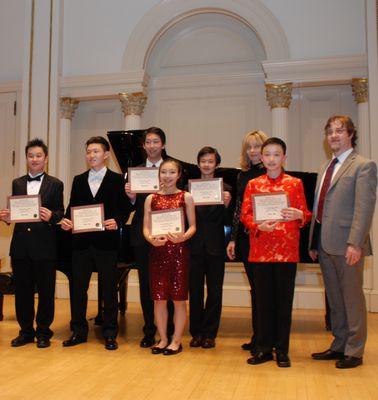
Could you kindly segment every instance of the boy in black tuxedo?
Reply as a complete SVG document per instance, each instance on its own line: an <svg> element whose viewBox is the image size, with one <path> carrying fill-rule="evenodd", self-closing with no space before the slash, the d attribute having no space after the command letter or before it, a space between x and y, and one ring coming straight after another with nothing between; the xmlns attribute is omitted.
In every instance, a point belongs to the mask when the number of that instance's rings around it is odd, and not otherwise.
<svg viewBox="0 0 378 400"><path fill-rule="evenodd" d="M28 170L28 174L14 180L12 184L12 195L34 195L39 194L41 198L40 222L26 223L16 223L10 247L11 262L15 280L15 299L17 320L21 328L18 336L10 342L12 347L17 347L34 342L34 338L37 337L37 348L49 347L53 332L49 329L54 317L54 308L56 248L56 225L62 218L64 213L63 196L63 183L56 178L48 175L44 171L48 161L48 148L41 139L33 139L27 143L25 150ZM39 299L36 317L36 330L33 325L34 319L34 295L36 287ZM0 210L0 220L9 221L10 209Z"/></svg>
<svg viewBox="0 0 378 400"><path fill-rule="evenodd" d="M223 281L225 269L225 240L224 225L231 220L227 209L231 200L231 187L224 183L223 192L224 204L216 205L196 205L195 209L197 230L190 242L191 257L190 262L189 284L190 302L190 332L192 336L190 347L214 348L221 317ZM221 161L221 157L215 148L207 146L200 150L197 156L197 160L201 175L201 179L214 179L215 172ZM206 303L204 299L204 288L206 280L207 294Z"/></svg>
<svg viewBox="0 0 378 400"><path fill-rule="evenodd" d="M64 347L74 346L87 341L88 331L88 323L86 318L87 300L87 293L93 268L95 266L99 274L99 282L101 282L104 299L104 319L102 327L105 340L105 349L114 350L118 348L116 338L118 331L117 263L119 236L118 229L124 225L129 215L129 201L124 191L124 182L122 176L112 171L105 166L110 153L110 145L105 138L99 136L90 138L86 143L86 159L91 169L82 174L74 177L69 205L66 211L66 215L62 222L62 228L67 231L73 228L73 224L71 220L71 207L98 204L104 204L104 231L80 233L74 234L72 242L73 250L72 258L73 280L73 306L71 323L73 334L69 339L63 342Z"/></svg>

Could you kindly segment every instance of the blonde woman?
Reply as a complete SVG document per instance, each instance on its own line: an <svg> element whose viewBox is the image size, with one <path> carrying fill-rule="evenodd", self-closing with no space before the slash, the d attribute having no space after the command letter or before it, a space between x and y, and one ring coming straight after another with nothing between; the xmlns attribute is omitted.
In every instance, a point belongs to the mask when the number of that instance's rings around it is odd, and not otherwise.
<svg viewBox="0 0 378 400"><path fill-rule="evenodd" d="M237 194L235 211L234 212L231 239L227 247L227 255L232 260L236 258L236 254L240 260L241 259L244 265L251 289L252 321L253 335L252 333L251 341L242 345L242 350L249 350L254 353L256 344L257 318L255 310L255 295L253 279L253 269L248 261L249 247L249 236L240 220L241 205L243 200L244 192L248 182L252 179L262 175L266 172L261 160L261 147L268 137L263 131L253 131L246 134L243 140L240 161L241 170L238 176L237 183Z"/></svg>

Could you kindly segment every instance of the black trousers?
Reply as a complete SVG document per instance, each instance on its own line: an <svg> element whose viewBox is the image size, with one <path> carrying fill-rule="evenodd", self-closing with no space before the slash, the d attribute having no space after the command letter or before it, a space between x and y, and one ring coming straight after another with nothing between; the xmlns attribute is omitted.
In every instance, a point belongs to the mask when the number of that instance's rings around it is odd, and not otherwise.
<svg viewBox="0 0 378 400"><path fill-rule="evenodd" d="M209 255L204 252L200 254L191 254L191 258L189 278L190 320L190 332L192 336L201 336L205 338L216 338L220 322L222 307L222 297L225 266L224 256L217 256ZM206 303L204 300L204 286L206 280L207 294Z"/></svg>
<svg viewBox="0 0 378 400"><path fill-rule="evenodd" d="M138 269L139 287L140 299L144 320L143 332L145 336L152 337L156 335L156 326L154 322L154 302L151 297L150 286L149 263L149 248L147 243L143 243L142 245L136 246L134 248L135 259ZM168 327L167 332L168 336L172 336L174 331L173 317L174 311L173 301L168 301Z"/></svg>
<svg viewBox="0 0 378 400"><path fill-rule="evenodd" d="M99 281L102 285L102 289L104 305L104 316L102 328L104 337L116 337L118 332L118 305L117 282L117 250L103 250L91 246L87 249L81 250L74 249L72 257L72 270L73 300L72 321L71 326L74 334L86 338L88 334L88 322L86 318L87 304L88 298L87 293L93 269L96 268L99 275Z"/></svg>
<svg viewBox="0 0 378 400"><path fill-rule="evenodd" d="M253 264L248 261L249 251L249 236L244 232L240 232L238 237L237 244L237 256L242 260L249 283L250 286L251 304L252 334L251 338L252 350L256 350L256 344L257 332L258 328L257 307L256 293L254 279L254 271Z"/></svg>
<svg viewBox="0 0 378 400"><path fill-rule="evenodd" d="M289 350L289 341L291 325L292 306L294 294L296 270L297 266L296 263L253 263L255 288L256 292L257 306L258 329L256 338L258 351L267 352L271 352L274 348L278 352L287 354Z"/></svg>
<svg viewBox="0 0 378 400"><path fill-rule="evenodd" d="M51 338L53 334L50 328L54 318L54 305L55 283L56 272L55 267L55 261L51 260L44 260L20 259L12 258L12 265L15 281L15 298L16 314L17 320L20 326L20 334L30 337L46 337ZM38 304L36 316L36 329L34 329L34 319L35 315L34 302L35 289L37 289L38 297Z"/></svg>

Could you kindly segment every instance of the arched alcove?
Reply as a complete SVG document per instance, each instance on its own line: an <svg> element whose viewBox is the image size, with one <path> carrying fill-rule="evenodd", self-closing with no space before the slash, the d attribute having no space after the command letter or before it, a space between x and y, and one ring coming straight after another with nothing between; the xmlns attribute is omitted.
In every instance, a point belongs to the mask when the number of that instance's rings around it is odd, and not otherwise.
<svg viewBox="0 0 378 400"><path fill-rule="evenodd" d="M284 32L278 21L272 13L258 0L237 0L233 1L225 0L172 0L168 2L162 2L152 8L138 23L130 37L125 50L123 60L122 67L123 71L128 72L145 70L149 57L155 45L164 33L178 23L183 20L197 14L212 13L226 15L235 19L255 32L263 45L267 59L269 60L289 58L289 46Z"/></svg>

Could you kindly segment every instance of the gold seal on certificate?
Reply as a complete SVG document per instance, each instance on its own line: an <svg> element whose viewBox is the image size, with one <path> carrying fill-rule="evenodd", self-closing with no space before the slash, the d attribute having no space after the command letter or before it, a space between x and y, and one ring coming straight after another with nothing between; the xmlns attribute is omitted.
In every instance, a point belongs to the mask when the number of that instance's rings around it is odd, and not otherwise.
<svg viewBox="0 0 378 400"><path fill-rule="evenodd" d="M195 205L215 205L224 204L223 195L223 178L215 178L211 179L189 179L189 191L192 195L193 199Z"/></svg>
<svg viewBox="0 0 378 400"><path fill-rule="evenodd" d="M71 207L71 217L73 225L72 233L95 232L104 230L104 207L102 203L99 204L83 206Z"/></svg>
<svg viewBox="0 0 378 400"><path fill-rule="evenodd" d="M184 233L184 213L182 208L175 209L169 209L165 210L151 211L151 236L156 237L163 236L169 233L176 234Z"/></svg>
<svg viewBox="0 0 378 400"><path fill-rule="evenodd" d="M41 222L40 213L41 202L40 195L19 195L17 196L8 196L7 200L8 202L8 207L10 210L10 217L9 221L17 223L34 222Z"/></svg>
<svg viewBox="0 0 378 400"><path fill-rule="evenodd" d="M256 194L252 195L253 209L253 215L255 223L260 223L264 221L271 220L278 220L283 221L281 213L282 209L289 207L289 201L288 196L286 192L277 192L273 193L266 193Z"/></svg>
<svg viewBox="0 0 378 400"><path fill-rule="evenodd" d="M158 191L160 187L159 182L159 168L150 167L135 167L131 168L128 168L128 179L131 185L131 192L136 193L154 193Z"/></svg>

